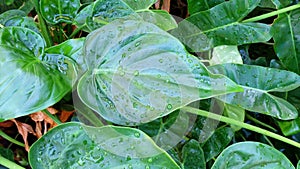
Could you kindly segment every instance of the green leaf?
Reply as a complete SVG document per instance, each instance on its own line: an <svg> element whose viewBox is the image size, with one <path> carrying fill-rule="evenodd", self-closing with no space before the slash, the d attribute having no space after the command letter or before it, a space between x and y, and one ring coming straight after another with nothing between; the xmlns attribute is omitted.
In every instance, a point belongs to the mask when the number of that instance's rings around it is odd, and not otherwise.
<svg viewBox="0 0 300 169"><path fill-rule="evenodd" d="M223 114L228 117L232 119L233 119L243 122L245 118L245 109L242 108L234 105L224 103L224 110ZM235 125L231 125L231 128L235 131L237 131L241 129L241 127Z"/></svg>
<svg viewBox="0 0 300 169"><path fill-rule="evenodd" d="M136 11L148 10L157 0L123 0L123 2L124 2L132 9Z"/></svg>
<svg viewBox="0 0 300 169"><path fill-rule="evenodd" d="M48 107L56 103L71 89L70 80L67 76L59 71L56 65L52 63L43 56L44 50L44 42L40 35L29 29L18 27L6 27L0 30L0 107L0 119L8 120L9 119L18 117L39 111Z"/></svg>
<svg viewBox="0 0 300 169"><path fill-rule="evenodd" d="M0 14L0 24L5 25L6 22L12 18L16 17L20 16L18 17L22 17L26 16L26 13L24 11L18 10L11 10L7 11L3 13Z"/></svg>
<svg viewBox="0 0 300 169"><path fill-rule="evenodd" d="M300 169L300 159L297 164L297 169Z"/></svg>
<svg viewBox="0 0 300 169"><path fill-rule="evenodd" d="M85 126L79 123L66 123L56 127L48 132L41 138L32 145L29 154L29 160L30 164L33 169L55 169L63 167L72 169L79 168L99 168L103 169L122 168L135 168L139 169L144 168L160 168L164 167L169 168L179 169L178 165L175 163L167 153L154 144L152 140L145 134L139 130L131 128L111 126L106 126L98 128Z"/></svg>
<svg viewBox="0 0 300 169"><path fill-rule="evenodd" d="M284 154L274 148L262 143L254 142L241 142L232 145L226 148L219 156L212 167L212 169L245 168L253 168L268 169L272 168L289 169L294 169L292 164Z"/></svg>
<svg viewBox="0 0 300 169"><path fill-rule="evenodd" d="M16 16L18 17L14 17L6 21L5 25L3 25L7 27L10 26L18 26L28 28L36 32L36 33L40 33L39 29L38 29L36 24L33 19L33 18L28 17L24 17Z"/></svg>
<svg viewBox="0 0 300 169"><path fill-rule="evenodd" d="M196 140L193 139L191 140L183 146L182 152L183 166L184 169L202 169L206 168L205 158L204 157L204 153L200 145Z"/></svg>
<svg viewBox="0 0 300 169"><path fill-rule="evenodd" d="M270 8L275 9L276 7L274 3L272 2L275 0L261 0L260 5L259 3L259 7L264 8Z"/></svg>
<svg viewBox="0 0 300 169"><path fill-rule="evenodd" d="M41 13L45 20L51 24L55 24L64 22L67 23L72 23L76 15L78 10L80 7L80 0L59 0L53 1L45 0L41 0L39 1L40 5L40 9Z"/></svg>
<svg viewBox="0 0 300 169"><path fill-rule="evenodd" d="M152 23L156 25L160 28L166 31L173 29L177 27L177 24L173 17L166 11L162 10L145 10L137 13L142 17L144 21Z"/></svg>
<svg viewBox="0 0 300 169"><path fill-rule="evenodd" d="M232 46L222 45L224 46L219 46L214 48L213 50L212 57L210 61L210 65L213 65L227 63L234 63L243 64L242 58L238 50L237 46Z"/></svg>
<svg viewBox="0 0 300 169"><path fill-rule="evenodd" d="M270 32L270 26L266 24L258 23L241 23L242 19L248 15L252 10L258 6L260 0L231 0L220 4L206 11L203 11L192 15L183 21L179 23L178 28L173 31L172 30L172 34L177 37L187 46L193 51L203 51L208 50L216 46L225 45L238 45L268 41L271 37Z"/></svg>
<svg viewBox="0 0 300 169"><path fill-rule="evenodd" d="M268 115L284 120L294 119L297 117L298 113L295 107L285 100L269 93L272 92L284 92L292 90L300 86L300 76L292 72L282 70L249 65L227 64L222 64L209 67L212 72L225 75L235 82L240 85L244 87L244 92L240 93L234 93L219 97L223 102L230 104L236 105L250 111L262 113Z"/></svg>
<svg viewBox="0 0 300 169"><path fill-rule="evenodd" d="M282 132L285 136L290 136L296 134L300 132L300 119L299 117L295 119L290 121L278 121L279 126Z"/></svg>
<svg viewBox="0 0 300 169"><path fill-rule="evenodd" d="M185 50L183 45L174 37L152 24L146 22L129 20L118 20L107 25L89 34L86 40L84 48L84 57L88 70L80 80L78 86L78 90L79 96L84 103L97 112L105 119L118 124L132 125L142 123L146 123L170 113L179 108L196 100L208 98L227 93L241 91L241 88L224 76L211 74L201 62L195 57L191 55Z"/></svg>
<svg viewBox="0 0 300 169"><path fill-rule="evenodd" d="M275 40L274 48L277 55L280 60L288 70L295 72L299 74L300 74L300 39L298 38L300 35L300 30L298 29L300 26L300 9L289 12L291 13L286 13L282 14L277 18L272 26L273 39Z"/></svg>
<svg viewBox="0 0 300 169"><path fill-rule="evenodd" d="M275 5L277 9L280 9L286 7L294 2L292 1L294 0L271 0Z"/></svg>
<svg viewBox="0 0 300 169"><path fill-rule="evenodd" d="M223 2L225 2L225 0L189 0L187 1L188 5L188 10L190 15L192 15L198 12L204 11L209 9Z"/></svg>
<svg viewBox="0 0 300 169"><path fill-rule="evenodd" d="M14 154L12 150L8 148L6 148L0 147L0 156L2 156L11 161L14 161Z"/></svg>
<svg viewBox="0 0 300 169"><path fill-rule="evenodd" d="M233 130L229 127L224 127L216 130L208 139L204 144L202 147L202 149L203 149L206 162L210 160L219 154L231 141L234 135L234 134Z"/></svg>

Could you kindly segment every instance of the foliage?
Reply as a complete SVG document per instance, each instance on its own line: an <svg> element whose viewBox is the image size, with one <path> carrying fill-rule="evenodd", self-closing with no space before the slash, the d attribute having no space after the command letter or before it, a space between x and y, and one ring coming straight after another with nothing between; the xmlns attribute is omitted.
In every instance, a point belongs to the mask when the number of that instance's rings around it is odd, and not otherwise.
<svg viewBox="0 0 300 169"><path fill-rule="evenodd" d="M177 23L170 13L159 9L159 3L152 0L111 0L81 1L77 0L57 1L40 0L24 1L14 0L1 5L0 22L0 122L27 116L39 111L43 111L58 124L31 145L28 160L33 169L52 168L187 168L299 168L299 159L289 147L300 148L299 138L300 126L299 118L300 60L299 16L300 8L298 1L268 0L187 0L187 7L190 15ZM62 123L46 109L51 106L62 107L67 105L78 113L72 117L72 122ZM3 153L0 157L0 164L4 166L23 168L12 162L12 152L8 149L0 147ZM2 137L19 145L17 141L0 131ZM283 153L278 149L284 149Z"/></svg>

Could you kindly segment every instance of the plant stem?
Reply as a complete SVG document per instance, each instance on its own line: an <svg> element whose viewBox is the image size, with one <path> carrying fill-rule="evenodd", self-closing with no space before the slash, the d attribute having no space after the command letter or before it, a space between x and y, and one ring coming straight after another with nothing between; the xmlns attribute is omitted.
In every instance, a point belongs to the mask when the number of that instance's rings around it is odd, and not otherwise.
<svg viewBox="0 0 300 169"><path fill-rule="evenodd" d="M76 28L69 37L69 39L74 38L74 37L80 30L81 32L81 28L82 30L86 25L85 24L81 26Z"/></svg>
<svg viewBox="0 0 300 169"><path fill-rule="evenodd" d="M63 124L62 123L57 117L53 115L46 109L42 110L42 112L46 114L48 116L56 123L59 125L59 124Z"/></svg>
<svg viewBox="0 0 300 169"><path fill-rule="evenodd" d="M271 126L260 121L256 119L248 114L246 114L246 117L250 120L258 124L270 129L274 131L275 133L277 130Z"/></svg>
<svg viewBox="0 0 300 169"><path fill-rule="evenodd" d="M191 113L194 114L202 116L216 120L230 124L236 125L249 130L265 135L273 138L286 143L294 146L300 148L300 143L297 142L282 136L264 129L258 127L245 123L239 121L226 117L209 112L191 107L186 106L186 107L181 108L181 109Z"/></svg>
<svg viewBox="0 0 300 169"><path fill-rule="evenodd" d="M11 161L0 155L0 164L4 166L5 167L9 168L10 169L24 169L26 168L22 167L19 165Z"/></svg>
<svg viewBox="0 0 300 169"><path fill-rule="evenodd" d="M0 136L9 141L12 143L13 143L22 147L25 147L25 144L18 141L8 135L1 130L0 131Z"/></svg>
<svg viewBox="0 0 300 169"><path fill-rule="evenodd" d="M279 14L280 14L294 10L300 8L300 3L295 5L294 5L281 9L268 13L261 15L251 18L244 20L241 22L244 23L253 22L261 20L275 16Z"/></svg>

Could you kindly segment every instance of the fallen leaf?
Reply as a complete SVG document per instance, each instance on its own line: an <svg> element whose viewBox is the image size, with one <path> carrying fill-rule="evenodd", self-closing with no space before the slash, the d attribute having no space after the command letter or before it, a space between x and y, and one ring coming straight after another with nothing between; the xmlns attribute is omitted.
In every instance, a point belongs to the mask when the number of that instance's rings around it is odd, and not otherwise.
<svg viewBox="0 0 300 169"><path fill-rule="evenodd" d="M29 151L29 147L27 137L28 137L28 133L30 133L36 136L36 134L33 129L32 126L28 125L28 124L17 121L14 119L10 120L13 122L14 122L17 127L18 131L22 136L24 141L25 146L25 150L28 151Z"/></svg>
<svg viewBox="0 0 300 169"><path fill-rule="evenodd" d="M59 118L61 122L66 122L70 117L71 116L73 115L74 111L75 110L71 111L62 110L61 112L61 116L60 114Z"/></svg>

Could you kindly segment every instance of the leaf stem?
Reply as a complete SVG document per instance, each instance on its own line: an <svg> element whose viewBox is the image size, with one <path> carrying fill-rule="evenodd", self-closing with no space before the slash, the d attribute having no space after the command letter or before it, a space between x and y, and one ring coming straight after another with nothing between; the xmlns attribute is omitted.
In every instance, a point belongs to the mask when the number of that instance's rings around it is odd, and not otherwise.
<svg viewBox="0 0 300 169"><path fill-rule="evenodd" d="M284 8L268 13L261 15L251 18L244 20L241 22L244 23L253 22L261 20L275 16L279 14L280 14L294 10L300 8L300 3L295 5L294 5Z"/></svg>
<svg viewBox="0 0 300 169"><path fill-rule="evenodd" d="M26 168L22 167L19 165L11 161L0 155L0 164L4 166L5 167L12 169L24 169Z"/></svg>
<svg viewBox="0 0 300 169"><path fill-rule="evenodd" d="M256 119L248 114L246 114L246 117L250 120L260 125L270 129L274 131L275 132L277 132L277 130L271 126L260 121Z"/></svg>
<svg viewBox="0 0 300 169"><path fill-rule="evenodd" d="M25 147L25 144L18 141L8 135L1 130L0 131L0 136L9 141L12 143L13 143L22 147Z"/></svg>
<svg viewBox="0 0 300 169"><path fill-rule="evenodd" d="M300 148L300 143L297 142L282 136L264 129L258 127L245 123L239 121L226 117L202 110L191 107L186 106L180 109L184 110L190 112L190 113L202 116L216 120L230 124L236 125L249 130L265 135L273 138L286 143L294 146Z"/></svg>
<svg viewBox="0 0 300 169"><path fill-rule="evenodd" d="M56 123L59 125L59 124L63 124L62 123L57 117L53 115L46 109L42 110L42 112L46 114L48 116Z"/></svg>

